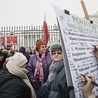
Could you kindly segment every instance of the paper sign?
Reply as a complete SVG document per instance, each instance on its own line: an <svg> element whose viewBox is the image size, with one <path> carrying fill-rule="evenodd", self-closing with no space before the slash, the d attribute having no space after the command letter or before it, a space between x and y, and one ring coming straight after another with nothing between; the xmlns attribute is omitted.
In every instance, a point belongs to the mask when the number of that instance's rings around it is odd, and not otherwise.
<svg viewBox="0 0 98 98"><path fill-rule="evenodd" d="M60 33L62 46L64 54L65 71L67 76L68 85L73 85L74 87L74 89L75 98L79 98L83 98L82 90L81 89L83 84L82 83L82 78L81 74L87 75L88 74L94 74L96 79L97 84L98 82L98 64L95 56L93 52L93 46L91 45L95 45L98 44L98 25L90 22L77 16L72 14L69 12L65 10L60 9L54 6L54 7L56 14L57 20L59 25L59 29ZM98 96L98 87L94 87L94 88L93 92L97 94ZM73 98L74 98L74 97L70 97Z"/></svg>

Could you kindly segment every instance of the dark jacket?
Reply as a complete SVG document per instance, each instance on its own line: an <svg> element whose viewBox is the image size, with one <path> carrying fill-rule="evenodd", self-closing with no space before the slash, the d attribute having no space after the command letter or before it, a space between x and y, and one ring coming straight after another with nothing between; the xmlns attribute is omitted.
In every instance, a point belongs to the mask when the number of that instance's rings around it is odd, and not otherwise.
<svg viewBox="0 0 98 98"><path fill-rule="evenodd" d="M12 74L5 68L6 69L1 70L0 75L0 98L30 98L31 96L31 91L29 87L18 77Z"/></svg>
<svg viewBox="0 0 98 98"><path fill-rule="evenodd" d="M2 71L3 65L5 61L8 56L8 55L9 54L5 53L2 52L3 59L2 60L1 62L0 60L0 71L1 69Z"/></svg>
<svg viewBox="0 0 98 98"><path fill-rule="evenodd" d="M23 52L23 54L27 59L28 63L27 61L28 64L30 57L29 53L25 52Z"/></svg>
<svg viewBox="0 0 98 98"><path fill-rule="evenodd" d="M67 87L66 77L65 72L65 68L63 67L56 77L54 81L51 83L50 90L49 98L56 98L56 94L58 93L58 84L60 84L64 87L65 85Z"/></svg>
<svg viewBox="0 0 98 98"><path fill-rule="evenodd" d="M52 63L49 69L49 74L47 82L45 83L41 89L41 92L42 98L45 93L49 94L50 95L43 98L47 98L59 98L59 97L56 97L59 95L57 95L59 91L58 87L59 83L62 87L67 87L67 84L65 70L63 60L60 60L57 62ZM52 78L52 75L51 78L49 79L49 77L51 73L54 73L55 78L53 80ZM56 71L56 76L55 74ZM50 79L52 79L51 81ZM60 97L60 98L61 98L63 97Z"/></svg>

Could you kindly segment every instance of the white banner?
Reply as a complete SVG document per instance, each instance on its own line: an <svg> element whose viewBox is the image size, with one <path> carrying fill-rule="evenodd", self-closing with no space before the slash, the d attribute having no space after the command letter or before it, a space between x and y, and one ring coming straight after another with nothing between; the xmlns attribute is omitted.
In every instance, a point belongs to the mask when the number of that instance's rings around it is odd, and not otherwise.
<svg viewBox="0 0 98 98"><path fill-rule="evenodd" d="M95 75L96 81L98 84L98 66L97 61L92 49L93 47L92 45L98 44L98 25L74 15L69 12L65 10L60 9L54 6L54 7L56 14L57 20L59 25L59 29L61 38L61 41L63 49L65 68L65 73L66 71L68 85L72 85L74 86L74 90L75 98L83 98L82 90L81 89L83 84L82 83L82 78L84 78L80 75L82 74L86 75L92 73ZM93 92L97 94L98 94L98 87L94 87L94 88ZM73 96L70 98L74 98Z"/></svg>

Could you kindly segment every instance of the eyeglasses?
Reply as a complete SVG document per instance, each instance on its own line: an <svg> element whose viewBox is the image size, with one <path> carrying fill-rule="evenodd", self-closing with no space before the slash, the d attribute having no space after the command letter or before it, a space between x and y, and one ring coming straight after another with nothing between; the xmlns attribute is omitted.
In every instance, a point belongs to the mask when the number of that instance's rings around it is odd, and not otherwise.
<svg viewBox="0 0 98 98"><path fill-rule="evenodd" d="M54 55L58 54L59 55L63 53L60 51L57 52L53 52L52 55Z"/></svg>
<svg viewBox="0 0 98 98"><path fill-rule="evenodd" d="M47 48L47 46L43 46L40 48Z"/></svg>

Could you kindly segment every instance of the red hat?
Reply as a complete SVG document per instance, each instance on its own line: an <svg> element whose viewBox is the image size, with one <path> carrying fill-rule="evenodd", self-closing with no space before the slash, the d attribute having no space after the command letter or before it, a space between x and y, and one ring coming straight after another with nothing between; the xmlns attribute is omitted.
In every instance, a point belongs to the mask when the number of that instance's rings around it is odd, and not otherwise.
<svg viewBox="0 0 98 98"><path fill-rule="evenodd" d="M46 42L44 40L40 40L36 43L36 47L38 50L41 46L42 45L46 45Z"/></svg>

